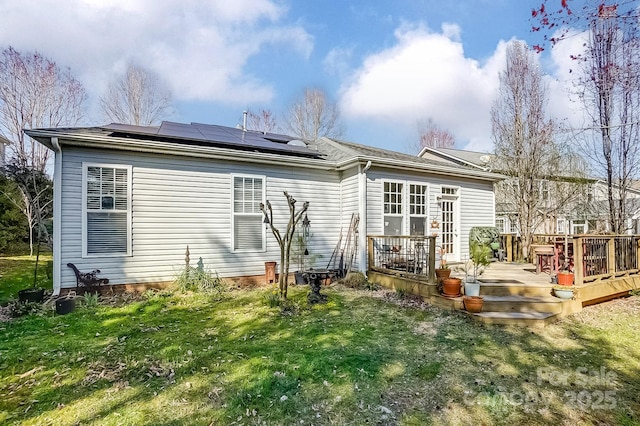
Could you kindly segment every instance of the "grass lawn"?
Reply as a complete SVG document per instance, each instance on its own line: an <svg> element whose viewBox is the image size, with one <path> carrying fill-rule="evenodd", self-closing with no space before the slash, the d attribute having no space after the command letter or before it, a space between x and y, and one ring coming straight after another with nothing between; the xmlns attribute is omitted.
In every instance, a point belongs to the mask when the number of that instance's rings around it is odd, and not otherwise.
<svg viewBox="0 0 640 426"><path fill-rule="evenodd" d="M33 286L35 261L35 256L16 256L12 257L0 257L0 305L18 297L19 291ZM41 254L39 259L37 283L39 287L52 290L52 283L51 279L47 278L46 263L52 259L51 254Z"/></svg>
<svg viewBox="0 0 640 426"><path fill-rule="evenodd" d="M457 312L447 312L386 292L356 291L338 286L323 291L330 297L328 303L311 307L306 306L307 287L292 287L287 308L269 307L263 299L268 290L234 290L218 301L206 295L160 292L113 303L106 299L95 308L84 307L66 316L32 315L0 324L0 424L47 425L104 424L108 425L311 424L401 424L638 424L640 420L640 338L640 298L636 296L590 308L560 323L536 330L482 325Z"/></svg>

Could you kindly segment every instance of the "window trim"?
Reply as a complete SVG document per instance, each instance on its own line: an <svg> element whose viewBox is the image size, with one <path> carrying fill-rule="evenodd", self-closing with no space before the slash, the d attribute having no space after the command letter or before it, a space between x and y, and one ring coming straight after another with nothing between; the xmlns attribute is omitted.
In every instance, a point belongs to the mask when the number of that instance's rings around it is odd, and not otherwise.
<svg viewBox="0 0 640 426"><path fill-rule="evenodd" d="M407 197L406 195L407 205L406 209L407 215L407 219L408 235L411 235L411 218L415 218L417 217L424 218L424 236L430 235L429 221L430 213L430 193L431 189L430 184L425 182L411 181L406 181L407 191ZM421 186L425 188L424 199L424 205L425 211L424 215L412 214L411 211L411 185L417 186Z"/></svg>
<svg viewBox="0 0 640 426"><path fill-rule="evenodd" d="M235 220L236 214L234 210L235 202L235 195L234 186L235 178L242 178L261 179L263 186L261 203L266 204L267 180L266 175L260 175L236 173L232 173L230 181L230 224L231 222L230 231L230 245L229 245L231 253L262 253L267 251L266 225L261 227L262 248L257 250L253 249L235 249L235 237L234 233L235 227ZM261 223L263 222L262 213L260 213L261 217ZM245 215L245 213L237 213L240 214Z"/></svg>
<svg viewBox="0 0 640 426"><path fill-rule="evenodd" d="M403 180L383 179L381 187L381 205L380 207L382 215L381 228L381 235L385 235L385 217L399 217L402 221L400 233L399 235L405 235L406 224L407 220L404 220L407 218L406 214L407 210L406 205L406 194L405 194L407 182ZM400 208L402 213L385 213L385 184L391 184L402 185L402 188L400 192L396 192L396 194L400 194L401 198Z"/></svg>
<svg viewBox="0 0 640 426"><path fill-rule="evenodd" d="M105 163L82 162L82 185L81 189L82 193L82 234L81 238L82 242L82 258L118 257L128 257L132 256L132 209L132 165ZM87 234L88 230L87 223L87 214L89 210L87 207L87 175L89 166L90 167L122 169L127 170L127 209L126 213L127 219L127 248L126 253L102 253L90 254L87 252L88 248Z"/></svg>
<svg viewBox="0 0 640 426"><path fill-rule="evenodd" d="M402 218L402 227L400 235L410 235L410 223L412 217L425 217L425 236L429 235L429 219L432 208L432 184L428 182L413 180L391 179L381 179L381 203L380 207L381 217L381 226L380 235L385 235L385 216ZM402 185L402 189L399 193L403 199L400 204L402 213L385 213L385 200L384 202L385 186L388 183ZM426 188L425 199L425 215L421 215L411 214L410 189L410 185L418 185Z"/></svg>

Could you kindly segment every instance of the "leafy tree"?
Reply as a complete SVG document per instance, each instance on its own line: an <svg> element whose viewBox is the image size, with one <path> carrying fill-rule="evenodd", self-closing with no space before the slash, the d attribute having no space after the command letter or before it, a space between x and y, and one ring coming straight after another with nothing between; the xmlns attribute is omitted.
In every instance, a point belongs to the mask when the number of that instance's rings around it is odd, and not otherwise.
<svg viewBox="0 0 640 426"><path fill-rule="evenodd" d="M54 61L43 56L38 52L22 54L9 46L0 53L0 134L10 141L8 149L10 156L20 167L31 168L43 172L50 156L50 151L24 134L22 129L29 128L55 127L76 125L82 117L86 93L81 83L73 77L69 68L60 68Z"/></svg>
<svg viewBox="0 0 640 426"><path fill-rule="evenodd" d="M26 219L29 232L30 255L33 255L34 238L39 243L43 241L50 242L50 236L49 231L46 226L46 220L52 217L53 190L51 181L44 172L34 168L23 167L18 161L14 160L3 167L5 178L9 180L10 184L5 186L2 192L3 197L20 210Z"/></svg>
<svg viewBox="0 0 640 426"><path fill-rule="evenodd" d="M129 63L126 72L109 83L106 93L100 100L100 107L107 118L113 122L145 126L157 124L170 115L173 109L171 93L162 83L156 74L142 67Z"/></svg>
<svg viewBox="0 0 640 426"><path fill-rule="evenodd" d="M24 241L28 239L29 231L26 219L19 207L14 204L10 199L19 199L19 191L14 183L9 179L0 173L0 253L18 253ZM9 194L8 198L5 194Z"/></svg>
<svg viewBox="0 0 640 426"><path fill-rule="evenodd" d="M340 114L338 106L328 98L326 94L323 90L316 88L308 88L304 90L304 94L289 107L286 119L286 123L287 129L291 134L304 140L313 141L320 137L339 138L343 135L343 126L340 119Z"/></svg>

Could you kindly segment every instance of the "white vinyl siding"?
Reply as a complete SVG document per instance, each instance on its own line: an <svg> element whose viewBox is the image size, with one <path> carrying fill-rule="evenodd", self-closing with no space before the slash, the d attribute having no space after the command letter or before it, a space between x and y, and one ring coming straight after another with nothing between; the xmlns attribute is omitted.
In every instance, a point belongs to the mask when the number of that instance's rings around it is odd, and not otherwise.
<svg viewBox="0 0 640 426"><path fill-rule="evenodd" d="M263 223L263 215L260 209L260 204L264 202L264 177L246 176L233 176L233 216L232 251L265 251L265 235Z"/></svg>
<svg viewBox="0 0 640 426"><path fill-rule="evenodd" d="M127 256L131 254L131 166L83 163L83 257L102 256Z"/></svg>

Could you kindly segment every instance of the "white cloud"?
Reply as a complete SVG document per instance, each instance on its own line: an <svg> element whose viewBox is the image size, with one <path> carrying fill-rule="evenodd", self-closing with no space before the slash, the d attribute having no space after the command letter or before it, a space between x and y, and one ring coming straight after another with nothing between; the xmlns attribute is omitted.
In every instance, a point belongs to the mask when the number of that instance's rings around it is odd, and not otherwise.
<svg viewBox="0 0 640 426"><path fill-rule="evenodd" d="M153 70L169 85L178 101L192 100L225 102L233 104L252 102L269 102L273 96L273 88L258 76L249 74L246 69L248 60L269 45L284 46L304 58L308 57L313 47L312 37L300 26L282 23L287 11L272 0L198 0L178 2L147 0L128 0L124 2L115 2L95 0L40 0L36 2L0 2L0 46L12 45L20 51L38 51L64 65L68 65L92 94L100 93L115 71L121 70L126 62L132 60Z"/></svg>
<svg viewBox="0 0 640 426"><path fill-rule="evenodd" d="M440 33L431 32L423 27L401 28L396 31L397 45L372 55L365 60L362 66L342 88L341 109L347 117L390 121L395 128L414 128L418 120L431 118L436 124L453 132L461 146L466 146L470 149L491 150L490 108L498 85L498 74L504 65L506 42L500 42L492 56L482 63L474 59L465 57L458 27L447 23Z"/></svg>

